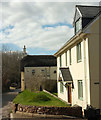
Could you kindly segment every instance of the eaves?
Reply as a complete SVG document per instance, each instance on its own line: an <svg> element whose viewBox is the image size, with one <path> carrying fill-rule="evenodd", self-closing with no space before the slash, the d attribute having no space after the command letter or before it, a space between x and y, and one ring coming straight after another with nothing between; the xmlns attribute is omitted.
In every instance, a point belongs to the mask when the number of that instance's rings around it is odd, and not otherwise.
<svg viewBox="0 0 101 120"><path fill-rule="evenodd" d="M61 55L64 51L74 44L76 44L74 43L81 39L87 34L82 32L84 31L80 30L77 34L73 36L70 40L65 43L64 46L63 46L53 55L56 56Z"/></svg>

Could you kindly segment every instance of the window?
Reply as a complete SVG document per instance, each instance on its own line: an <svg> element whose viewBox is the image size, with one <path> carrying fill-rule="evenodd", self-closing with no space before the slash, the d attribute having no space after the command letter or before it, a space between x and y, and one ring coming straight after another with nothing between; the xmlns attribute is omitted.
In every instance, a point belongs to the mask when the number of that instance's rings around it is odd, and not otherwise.
<svg viewBox="0 0 101 120"><path fill-rule="evenodd" d="M78 99L83 100L83 84L82 80L78 80Z"/></svg>
<svg viewBox="0 0 101 120"><path fill-rule="evenodd" d="M77 62L81 62L81 42L77 44Z"/></svg>
<svg viewBox="0 0 101 120"><path fill-rule="evenodd" d="M35 70L33 68L32 72L33 76L35 74Z"/></svg>
<svg viewBox="0 0 101 120"><path fill-rule="evenodd" d="M70 66L72 62L71 57L71 48L69 51L69 58Z"/></svg>
<svg viewBox="0 0 101 120"><path fill-rule="evenodd" d="M46 70L47 77L50 77L50 69L48 67Z"/></svg>
<svg viewBox="0 0 101 120"><path fill-rule="evenodd" d="M65 52L65 57L66 65L67 67L67 52Z"/></svg>
<svg viewBox="0 0 101 120"><path fill-rule="evenodd" d="M56 72L56 70L54 70L54 75Z"/></svg>
<svg viewBox="0 0 101 120"><path fill-rule="evenodd" d="M60 68L62 65L62 59L60 54Z"/></svg>
<svg viewBox="0 0 101 120"><path fill-rule="evenodd" d="M75 24L75 33L77 33L81 28L81 19L78 19Z"/></svg>
<svg viewBox="0 0 101 120"><path fill-rule="evenodd" d="M64 91L63 84L64 83L60 82L60 93L63 93Z"/></svg>

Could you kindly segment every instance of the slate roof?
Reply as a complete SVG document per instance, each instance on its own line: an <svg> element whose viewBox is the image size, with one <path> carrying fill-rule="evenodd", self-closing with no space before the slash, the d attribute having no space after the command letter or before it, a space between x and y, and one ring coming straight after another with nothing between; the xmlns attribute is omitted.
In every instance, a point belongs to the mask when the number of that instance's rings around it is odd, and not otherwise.
<svg viewBox="0 0 101 120"><path fill-rule="evenodd" d="M51 55L29 55L25 56L21 61L21 64L20 65L21 71L24 71L24 67L38 67L51 66L57 66L57 60L55 56Z"/></svg>
<svg viewBox="0 0 101 120"><path fill-rule="evenodd" d="M60 68L61 74L62 72L62 76L64 80L65 81L73 81L69 68Z"/></svg>
<svg viewBox="0 0 101 120"><path fill-rule="evenodd" d="M76 5L76 8L77 6L80 11L83 17L89 18L93 18L97 16L99 13L100 11L101 13L101 6L86 6L80 5Z"/></svg>
<svg viewBox="0 0 101 120"><path fill-rule="evenodd" d="M92 20L82 29L83 30L79 32L83 32L84 28L89 26L89 24L91 24L94 20L95 19L100 15L101 15L101 6L87 6L81 5L77 5L75 6L79 8L77 9L79 9L81 13L83 18L89 18ZM57 56L60 52L61 54L61 50L65 47L66 47L66 45L70 43L74 38L75 40L76 35L76 34L70 38L58 51L53 55Z"/></svg>

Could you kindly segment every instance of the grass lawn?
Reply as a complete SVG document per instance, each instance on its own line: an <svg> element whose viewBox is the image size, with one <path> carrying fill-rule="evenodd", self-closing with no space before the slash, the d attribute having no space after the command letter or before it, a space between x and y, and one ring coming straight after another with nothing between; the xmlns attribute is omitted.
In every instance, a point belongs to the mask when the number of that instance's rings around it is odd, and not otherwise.
<svg viewBox="0 0 101 120"><path fill-rule="evenodd" d="M59 106L64 107L71 106L67 104L54 97L49 94L42 91L43 92L36 92L38 93L27 91L29 90L25 90L25 91L17 95L15 99L12 101L15 103L19 103L23 105L27 105L40 106Z"/></svg>
<svg viewBox="0 0 101 120"><path fill-rule="evenodd" d="M58 93L52 93L53 95L58 96Z"/></svg>

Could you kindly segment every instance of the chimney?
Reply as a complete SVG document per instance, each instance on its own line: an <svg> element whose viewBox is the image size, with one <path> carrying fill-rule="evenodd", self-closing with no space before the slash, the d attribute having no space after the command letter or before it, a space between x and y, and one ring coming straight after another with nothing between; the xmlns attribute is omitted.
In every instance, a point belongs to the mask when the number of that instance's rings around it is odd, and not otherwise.
<svg viewBox="0 0 101 120"><path fill-rule="evenodd" d="M26 46L24 45L23 51L23 55L26 56L27 54L26 50Z"/></svg>
<svg viewBox="0 0 101 120"><path fill-rule="evenodd" d="M23 53L26 54L26 46L24 44Z"/></svg>

